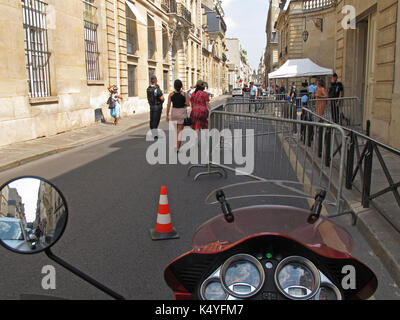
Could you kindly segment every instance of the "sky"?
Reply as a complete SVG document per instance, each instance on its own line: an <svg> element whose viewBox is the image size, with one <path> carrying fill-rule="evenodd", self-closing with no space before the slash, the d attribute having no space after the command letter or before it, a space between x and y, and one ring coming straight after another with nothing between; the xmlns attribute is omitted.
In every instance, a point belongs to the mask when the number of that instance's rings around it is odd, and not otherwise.
<svg viewBox="0 0 400 320"><path fill-rule="evenodd" d="M263 51L266 46L266 33L265 33L267 17L269 5L269 0L222 0L222 7L225 12L225 21L227 25L227 38L239 38L243 49L247 51L249 64L252 68L257 71Z"/></svg>
<svg viewBox="0 0 400 320"><path fill-rule="evenodd" d="M36 218L36 209L37 205L38 193L40 182L40 180L36 179L27 178L23 178L15 181L10 184L9 183L9 187L17 189L18 193L21 197L24 205L25 211L25 215L27 222L33 222Z"/></svg>

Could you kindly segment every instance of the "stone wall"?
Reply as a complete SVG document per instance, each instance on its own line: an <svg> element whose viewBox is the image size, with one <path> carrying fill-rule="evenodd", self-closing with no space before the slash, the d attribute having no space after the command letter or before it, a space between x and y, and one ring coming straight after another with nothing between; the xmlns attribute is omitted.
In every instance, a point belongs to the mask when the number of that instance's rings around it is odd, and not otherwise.
<svg viewBox="0 0 400 320"><path fill-rule="evenodd" d="M371 120L371 134L376 138L395 147L400 148L400 140L398 126L400 119L398 96L399 79L396 80L396 62L398 69L399 59L399 48L400 44L398 32L399 28L399 7L398 0L384 0L346 1L342 0L338 2L337 13L336 52L335 64L337 72L347 88L349 95L356 95L363 101L364 111L364 122ZM342 11L344 5L352 5L356 10L356 29L343 29L342 22L344 15ZM366 34L363 40L362 34Z"/></svg>
<svg viewBox="0 0 400 320"><path fill-rule="evenodd" d="M95 109L103 107L107 97L104 78L107 78L107 58L104 54L105 39L99 37L100 67L101 81L88 81L86 75L84 37L83 6L81 0L65 1L47 0L47 15L46 13L50 72L51 93L49 97L39 98L30 98L28 92L27 72L25 62L24 31L23 27L21 2L0 0L0 9L3 14L0 23L0 57L5 67L0 68L0 146L15 142L33 139L58 133L92 124L95 120ZM104 13L101 6L98 10L99 25L98 34L102 35Z"/></svg>

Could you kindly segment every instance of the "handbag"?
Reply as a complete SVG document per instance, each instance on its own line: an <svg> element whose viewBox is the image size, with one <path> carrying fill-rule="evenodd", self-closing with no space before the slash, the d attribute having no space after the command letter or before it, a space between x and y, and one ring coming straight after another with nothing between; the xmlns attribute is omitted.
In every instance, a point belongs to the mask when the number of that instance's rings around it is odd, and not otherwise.
<svg viewBox="0 0 400 320"><path fill-rule="evenodd" d="M184 119L184 126L191 126L192 124L193 123L191 118L189 117L188 117Z"/></svg>
<svg viewBox="0 0 400 320"><path fill-rule="evenodd" d="M114 109L116 105L116 103L114 99L112 99L112 95L111 94L108 100L107 101L108 106L109 104L109 109Z"/></svg>
<svg viewBox="0 0 400 320"><path fill-rule="evenodd" d="M193 122L192 120L193 119L189 117L191 116L187 116L184 120L184 121L183 125L186 126L191 126Z"/></svg>

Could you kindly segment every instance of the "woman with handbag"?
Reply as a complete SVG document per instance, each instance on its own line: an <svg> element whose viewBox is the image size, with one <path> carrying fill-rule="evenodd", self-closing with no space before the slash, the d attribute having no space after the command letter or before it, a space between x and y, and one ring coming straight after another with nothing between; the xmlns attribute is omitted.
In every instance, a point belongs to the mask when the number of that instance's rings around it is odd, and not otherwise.
<svg viewBox="0 0 400 320"><path fill-rule="evenodd" d="M210 106L210 101L209 94L204 91L207 84L203 80L199 80L196 85L196 90L191 96L190 102L192 107L192 110L190 118L192 119L192 123L191 128L196 131L197 139L199 136L199 131L202 129L208 129L208 121Z"/></svg>
<svg viewBox="0 0 400 320"><path fill-rule="evenodd" d="M121 107L120 102L123 98L122 95L118 95L118 87L116 85L108 87L108 90L111 94L108 103L110 111L110 115L114 118L114 125L118 125L118 123L120 116L120 109Z"/></svg>
<svg viewBox="0 0 400 320"><path fill-rule="evenodd" d="M177 79L174 83L174 91L169 94L167 108L167 122L172 121L177 123L176 138L176 150L179 151L181 144L181 133L184 127L185 120L187 117L187 107L189 104L189 98L186 92L182 91L183 85L181 80ZM171 103L172 105L172 112L171 109ZM170 116L170 110L171 112L171 119Z"/></svg>

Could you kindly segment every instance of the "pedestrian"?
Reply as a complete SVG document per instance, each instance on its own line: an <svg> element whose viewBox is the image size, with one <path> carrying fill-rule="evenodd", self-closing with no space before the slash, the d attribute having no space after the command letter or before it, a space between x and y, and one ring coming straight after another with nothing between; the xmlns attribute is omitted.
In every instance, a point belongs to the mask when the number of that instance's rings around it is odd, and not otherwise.
<svg viewBox="0 0 400 320"><path fill-rule="evenodd" d="M286 88L283 82L282 81L279 91L280 96L281 94L281 100L286 100Z"/></svg>
<svg viewBox="0 0 400 320"><path fill-rule="evenodd" d="M187 94L190 100L192 94L194 91L195 90L193 86L191 86L189 90L188 89Z"/></svg>
<svg viewBox="0 0 400 320"><path fill-rule="evenodd" d="M114 118L114 125L118 125L119 120L120 116L121 102L123 99L122 95L118 95L118 87L114 85L108 87L108 90L111 94L108 102L110 111L110 115Z"/></svg>
<svg viewBox="0 0 400 320"><path fill-rule="evenodd" d="M329 98L334 100L331 100L331 106L332 118L333 122L339 124L340 122L340 116L339 105L340 101L338 99L342 98L344 95L344 87L342 83L338 81L338 76L335 72L332 77L332 80L331 85L329 89Z"/></svg>
<svg viewBox="0 0 400 320"><path fill-rule="evenodd" d="M306 107L309 100L308 82L307 81L303 83L302 84L302 89L300 91L301 102L303 107Z"/></svg>
<svg viewBox="0 0 400 320"><path fill-rule="evenodd" d="M167 112L167 122L172 121L177 123L176 138L176 150L179 151L181 144L181 133L184 127L184 121L187 116L187 106L189 106L190 102L188 94L182 90L183 85L181 80L177 79L174 83L174 91L170 93L168 97ZM172 104L171 119L170 117L171 103Z"/></svg>
<svg viewBox="0 0 400 320"><path fill-rule="evenodd" d="M309 84L308 91L310 95L310 99L315 99L315 93L318 88L317 81L316 79L310 86Z"/></svg>
<svg viewBox="0 0 400 320"><path fill-rule="evenodd" d="M204 91L206 86L205 82L199 79L196 85L196 88L190 99L190 103L192 108L192 111L190 116L192 120L191 128L196 131L197 139L199 136L199 131L202 129L208 129L208 119L210 107L210 98L208 93Z"/></svg>
<svg viewBox="0 0 400 320"><path fill-rule="evenodd" d="M297 99L297 89L295 81L294 83L293 81L292 85L289 97L290 97L290 102L297 105L296 101Z"/></svg>
<svg viewBox="0 0 400 320"><path fill-rule="evenodd" d="M251 105L254 104L255 104L255 100L257 99L258 95L258 89L254 84L254 82L250 82L249 92L250 96L250 99L249 112L251 112Z"/></svg>
<svg viewBox="0 0 400 320"><path fill-rule="evenodd" d="M262 84L261 90L262 92L262 96L265 96L263 97L267 96L267 89L265 84L266 83Z"/></svg>
<svg viewBox="0 0 400 320"><path fill-rule="evenodd" d="M317 82L318 88L316 91L315 95L316 101L316 112L318 116L323 117L324 115L326 104L326 100L328 97L328 93L325 87L324 82L321 78Z"/></svg>
<svg viewBox="0 0 400 320"><path fill-rule="evenodd" d="M151 78L151 83L147 90L147 98L150 108L150 128L154 137L154 139L158 139L157 131L161 118L163 108L163 104L165 100L164 96L162 91L158 85L157 77L154 74Z"/></svg>

